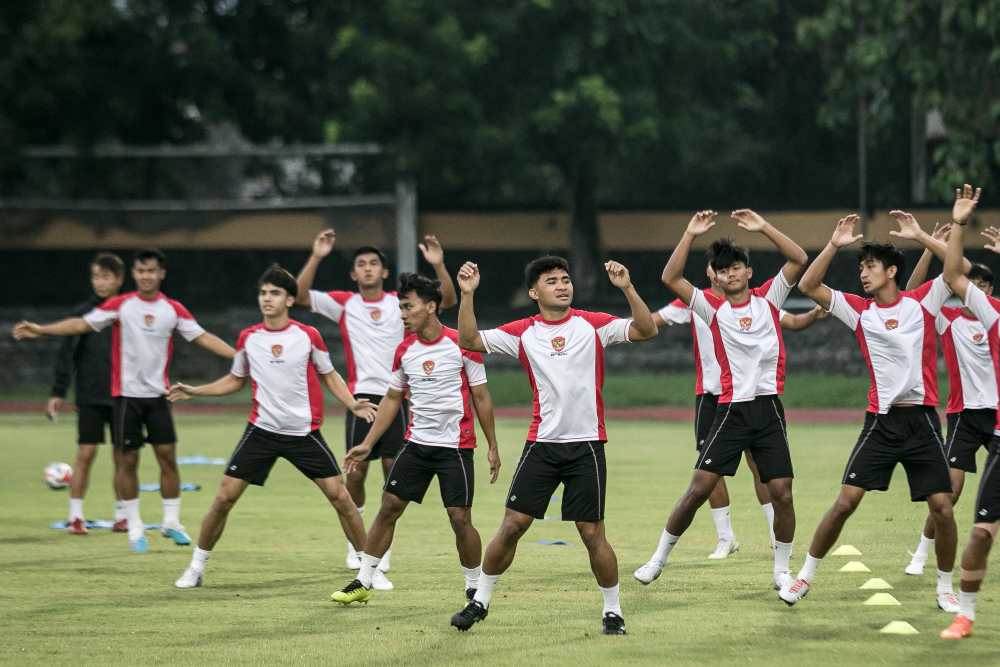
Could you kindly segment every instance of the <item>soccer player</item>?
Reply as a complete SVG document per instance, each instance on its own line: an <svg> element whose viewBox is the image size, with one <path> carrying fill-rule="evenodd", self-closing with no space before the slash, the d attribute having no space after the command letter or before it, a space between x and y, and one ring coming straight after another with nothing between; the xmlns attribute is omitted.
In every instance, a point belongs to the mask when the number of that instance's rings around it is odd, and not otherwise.
<svg viewBox="0 0 1000 667"><path fill-rule="evenodd" d="M174 585L183 589L202 586L205 566L224 529L228 516L249 484L263 486L274 464L279 457L287 460L316 484L336 510L345 535L356 544L365 545L365 533L361 518L342 481L337 463L319 431L323 417L323 397L321 383L354 414L369 423L377 410L365 399L355 399L331 363L329 352L319 332L314 328L289 319L288 312L295 302L297 285L294 277L278 265L271 265L258 281L258 301L263 321L240 332L230 373L207 385L193 386L178 383L171 387L169 397L172 402L198 396L222 396L240 391L249 377L253 395L249 422L227 465L217 493L203 522L190 564Z"/></svg>
<svg viewBox="0 0 1000 667"><path fill-rule="evenodd" d="M983 475L980 481L970 538L962 554L958 613L948 628L939 633L942 639L959 640L970 636L976 617L976 599L986 573L989 552L1000 527L1000 474L997 470L997 461L1000 456L1000 421L994 425L994 434L989 445L989 453ZM964 229L976 207L982 191L967 184L961 189L956 189L956 198L952 213L953 221L944 268L944 278L953 292L974 315L986 329L988 345L992 353L993 371L998 378L997 360L1000 353L1000 333L998 329L1000 302L987 294L971 279L964 274L962 263L962 252ZM993 242L988 248L997 251L996 234L990 229L986 234Z"/></svg>
<svg viewBox="0 0 1000 667"><path fill-rule="evenodd" d="M710 262L725 296L718 296L710 290L697 290L682 274L693 240L715 226L715 211L696 212L662 272L662 281L710 327L720 367L721 390L713 422L699 455L690 485L674 507L652 557L635 571L634 577L646 586L659 577L671 551L723 476L734 476L744 451L750 450L762 483L766 485L774 510L774 549L773 580L776 587L790 579L789 564L795 526L792 492L793 473L781 396L785 377L785 353L780 324L781 308L807 261L806 253L793 241L749 208L732 212L732 217L742 229L762 234L771 241L787 260L777 275L756 288L748 287L753 275L748 252L725 238L713 242Z"/></svg>
<svg viewBox="0 0 1000 667"><path fill-rule="evenodd" d="M952 511L950 474L937 411L937 389L935 315L951 293L941 276L910 291L899 291L906 258L895 246L868 242L862 245L858 265L864 297L831 289L821 282L837 252L863 238L853 233L858 216L853 214L839 220L829 243L813 262L800 283L800 290L848 326L854 333L869 369L871 385L864 427L847 462L839 495L816 529L805 562L796 579L780 589L778 597L791 606L808 594L820 562L836 541L846 521L857 508L868 490L887 490L895 465L901 462L906 471L913 502L926 501L935 525L937 565L937 605L948 612L958 610L952 587L952 572L956 545L956 527Z"/></svg>
<svg viewBox="0 0 1000 667"><path fill-rule="evenodd" d="M320 261L329 255L336 243L336 230L328 229L319 233L314 241L311 255L298 276L298 304L330 319L339 325L346 366L348 387L355 396L378 404L388 389L394 352L403 339L404 331L396 293L384 291L384 283L390 272L384 252L373 246L360 247L354 250L350 278L357 286L357 292L311 290ZM406 404L405 400L389 428L375 445L368 458L347 474L346 485L359 510L363 514L366 500L365 487L369 462L381 460L383 475L387 475L394 459L403 444L406 421ZM454 286L445 266L443 249L435 236L426 236L419 248L441 282L443 295L442 308L452 307L457 301ZM348 412L345 425L346 449L356 446L367 436L369 425ZM381 560L374 584L375 590L391 590L393 585L384 574L391 569L391 555L388 551ZM353 570L361 567L360 554L350 541L347 546L346 565Z"/></svg>
<svg viewBox="0 0 1000 667"><path fill-rule="evenodd" d="M344 604L367 601L378 563L391 544L396 524L410 502L421 503L433 478L437 476L442 500L455 535L457 551L464 576L466 597L471 600L479 577L482 549L480 535L472 523L471 511L475 482L473 459L476 438L472 412L474 407L487 440L491 483L496 481L500 466L491 398L486 386L486 375L482 354L460 349L456 330L443 326L438 318L438 306L442 298L439 282L414 274L402 274L398 290L401 316L409 334L396 349L388 391L382 400L378 417L361 443L347 452L344 466L347 471L365 461L377 441L396 418L404 392L410 391L409 423L405 444L395 459L384 488L381 507L369 530L367 544L358 577L331 598Z"/></svg>
<svg viewBox="0 0 1000 667"><path fill-rule="evenodd" d="M202 328L183 305L159 292L166 275L165 256L159 250L147 249L135 253L131 274L138 290L108 299L85 315L45 325L24 321L16 324L14 338L27 339L43 336L73 336L112 327L111 380L115 446L121 449L116 473L127 520L130 549L138 554L149 550L139 509L138 467L140 450L146 441L152 446L161 470L160 480L163 509L161 533L179 545L191 544L180 520L180 482L176 459L176 435L170 407L166 397L170 385L168 377L174 333L221 357L231 359L235 353L232 347Z"/></svg>
<svg viewBox="0 0 1000 667"><path fill-rule="evenodd" d="M97 445L105 442L105 425L110 431L112 423L112 401L110 387L111 331L85 333L64 339L57 354L54 372L54 381L46 410L49 419L55 420L66 397L70 382L74 383L77 413L78 446L69 493L69 510L67 530L70 534L83 535L88 533L83 508L91 467L97 454ZM124 282L125 266L121 258L111 253L101 252L89 262L90 280L93 296L72 310L72 317L82 316L107 299L118 294ZM115 497L113 532L127 532L127 523L121 503L121 495L113 478ZM118 459L118 450L112 447L113 462Z"/></svg>
<svg viewBox="0 0 1000 667"><path fill-rule="evenodd" d="M692 310L680 299L676 299L652 314L658 327L680 324L691 324L696 377L695 388L695 438L696 450L700 453L713 423L721 390L721 371L716 354L710 325L700 318L692 315ZM725 479L720 477L708 500L717 533L718 543L708 559L723 559L738 551L740 547L732 528L730 501ZM755 493L768 525L770 543L773 549L774 541L773 523L774 511L767 488L760 480L758 470L749 451L745 451L744 456L753 476ZM826 317L826 311L817 306L807 312L795 315L780 310L780 325L783 330L796 331L807 329L817 320ZM709 262L706 272L710 285L709 289L716 298L724 298L724 291L716 281L716 275Z"/></svg>
<svg viewBox="0 0 1000 667"><path fill-rule="evenodd" d="M622 291L632 311L629 319L572 308L573 286L566 259L546 255L529 263L524 271L529 297L537 303L539 314L479 332L472 299L481 279L477 265L467 261L460 270L459 343L464 349L477 352L499 353L520 359L533 389L534 415L521 458L514 473L501 526L487 547L474 597L465 608L452 616L451 624L463 632L486 617L496 582L512 563L517 544L536 518L541 520L556 488L563 483L562 521L574 521L590 558L591 567L604 599L602 624L604 634L626 634L620 603L617 558L605 535L604 518L607 481L604 445L606 441L602 391L604 372L604 348L613 344L651 339L658 332L648 308L634 288L627 268L614 260L604 264L611 284Z"/></svg>
<svg viewBox="0 0 1000 667"><path fill-rule="evenodd" d="M946 451L950 467L953 505L957 502L963 491L966 473L977 473L976 455L980 447L988 448L996 424L998 395L996 375L987 333L982 324L968 307L957 308L942 306L935 320L949 376L949 395L946 411L948 428ZM942 258L950 226L935 227L932 235L940 249L925 249L907 284L907 289L914 289L925 281L931 259L936 251ZM904 571L909 575L922 575L929 553L934 547L934 521L927 516L917 547ZM988 296L993 295L993 272L983 264L971 264L966 277ZM894 215L913 232L911 237L918 239L919 227L909 214L893 211Z"/></svg>

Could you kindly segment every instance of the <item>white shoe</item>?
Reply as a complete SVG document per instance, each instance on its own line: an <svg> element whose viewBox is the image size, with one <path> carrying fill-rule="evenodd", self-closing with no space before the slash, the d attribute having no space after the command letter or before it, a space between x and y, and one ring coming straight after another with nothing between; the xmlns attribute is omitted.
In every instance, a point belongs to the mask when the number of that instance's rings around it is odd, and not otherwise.
<svg viewBox="0 0 1000 667"><path fill-rule="evenodd" d="M377 570L383 573L386 573L390 571L391 567L390 556L391 558L391 551L386 551L386 552L381 559L377 567Z"/></svg>
<svg viewBox="0 0 1000 667"><path fill-rule="evenodd" d="M663 570L665 564L655 559L651 559L635 571L633 576L638 581L644 585L648 585L657 579Z"/></svg>
<svg viewBox="0 0 1000 667"><path fill-rule="evenodd" d="M720 539L717 544L714 550L707 558L711 560L719 560L724 559L740 550L740 544L734 539L730 540Z"/></svg>
<svg viewBox="0 0 1000 667"><path fill-rule="evenodd" d="M380 591L390 591L394 589L394 584L386 577L384 573L376 569L373 576L372 583L372 589Z"/></svg>
<svg viewBox="0 0 1000 667"><path fill-rule="evenodd" d="M912 557L910 563L905 567L904 571L906 575L917 576L923 575L925 566L927 559L926 555L922 557L915 554L911 554Z"/></svg>
<svg viewBox="0 0 1000 667"><path fill-rule="evenodd" d="M937 594L937 604L938 608L948 613L956 614L961 612L961 610L957 596L952 592L947 593L941 593Z"/></svg>
<svg viewBox="0 0 1000 667"><path fill-rule="evenodd" d="M783 586L777 596L788 605L791 606L806 596L810 589L809 583L802 579L798 579L787 586Z"/></svg>
<svg viewBox="0 0 1000 667"><path fill-rule="evenodd" d="M175 582L175 587L182 589L187 589L201 587L203 582L203 572L198 571L190 567L189 566Z"/></svg>
<svg viewBox="0 0 1000 667"><path fill-rule="evenodd" d="M345 561L345 564L348 569L359 570L362 564L360 555L349 541L347 547L347 553Z"/></svg>
<svg viewBox="0 0 1000 667"><path fill-rule="evenodd" d="M773 580L773 586L774 590L779 591L785 588L791 587L794 584L795 580L789 572L785 571L786 572L774 573Z"/></svg>

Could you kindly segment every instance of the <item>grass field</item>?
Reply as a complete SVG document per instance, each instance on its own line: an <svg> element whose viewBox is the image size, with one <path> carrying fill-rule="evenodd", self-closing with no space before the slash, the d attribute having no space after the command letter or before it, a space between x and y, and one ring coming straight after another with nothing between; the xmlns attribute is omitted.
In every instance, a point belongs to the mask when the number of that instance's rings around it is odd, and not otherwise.
<svg viewBox="0 0 1000 667"><path fill-rule="evenodd" d="M685 487L693 460L692 436L688 424L610 423L608 533L619 558L628 637L599 635L601 600L573 525L539 520L525 537L511 571L500 581L489 618L466 635L448 628L448 616L463 605L462 580L449 527L434 487L423 506L412 505L399 525L393 555L394 592L377 594L367 607L341 608L328 601L328 594L352 578L344 563L344 540L334 515L317 490L288 464L280 461L264 489L251 488L234 512L208 567L205 588L180 592L171 585L189 561L190 552L153 535L149 555L128 554L125 537L98 530L81 539L47 527L66 514L66 493L49 491L40 481L43 465L52 460L72 461L75 433L71 417L53 425L34 415L0 415L4 463L0 477L0 569L6 576L0 594L1 660L5 663L139 664L182 663L524 664L543 661L555 664L897 664L901 665L996 664L1000 658L1000 579L989 580L981 594L976 638L959 644L941 643L936 634L951 618L934 607L932 569L921 579L901 574L925 508L910 503L901 469L890 493L869 495L841 538L861 550L871 575L838 573L846 558L827 557L811 595L793 609L785 607L770 588L771 560L765 524L744 468L731 483L735 531L744 548L722 563L704 560L716 541L707 506L681 541L661 579L644 589L630 575L651 554L669 507ZM793 562L797 569L815 524L838 490L839 476L859 426L790 425L796 475L795 488L799 525ZM497 486L488 486L484 458L478 464L475 521L486 542L495 529L526 426L521 420L499 423L504 468ZM184 416L180 421L181 455L227 456L243 423L238 416ZM184 495L183 519L194 536L221 474L219 466L184 466L183 480L204 485L204 490ZM110 462L102 449L87 504L89 518L111 518ZM857 590L868 576L889 580L902 607L863 607L869 592ZM877 630L892 620L908 620L921 634L910 637L880 635ZM957 511L961 549L970 528L971 491ZM147 522L160 520L159 495L143 493L143 515ZM142 481L156 481L155 460L148 454L143 460ZM330 443L341 443L340 419L324 428ZM369 479L370 507L377 506L378 479ZM538 539L568 540L568 546L542 546Z"/></svg>

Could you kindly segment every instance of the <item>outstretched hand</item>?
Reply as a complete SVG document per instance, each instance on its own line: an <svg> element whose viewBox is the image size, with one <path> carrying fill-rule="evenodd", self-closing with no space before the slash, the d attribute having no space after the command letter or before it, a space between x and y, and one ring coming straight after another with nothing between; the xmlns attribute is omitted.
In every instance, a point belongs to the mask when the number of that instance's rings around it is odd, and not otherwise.
<svg viewBox="0 0 1000 667"><path fill-rule="evenodd" d="M991 226L984 230L981 234L991 242L984 245L985 248L995 253L1000 254L1000 228Z"/></svg>
<svg viewBox="0 0 1000 667"><path fill-rule="evenodd" d="M336 242L336 233L334 229L330 228L322 231L318 234L314 240L312 250L313 257L324 258L330 254Z"/></svg>
<svg viewBox="0 0 1000 667"><path fill-rule="evenodd" d="M969 184L964 184L963 188L956 188L955 193L955 201L953 206L952 217L954 222L961 225L967 224L968 221L978 204L981 196L982 189L977 187L973 192L973 187Z"/></svg>
<svg viewBox="0 0 1000 667"><path fill-rule="evenodd" d="M949 235L951 228L951 224L943 224L937 221L931 234L932 238L939 241L946 242L948 241Z"/></svg>
<svg viewBox="0 0 1000 667"><path fill-rule="evenodd" d="M356 399L355 404L349 409L353 414L369 423L373 422L377 413L378 406L366 398L364 399Z"/></svg>
<svg viewBox="0 0 1000 667"><path fill-rule="evenodd" d="M194 395L193 387L189 385L181 383L175 383L170 388L168 392L167 399L171 403L192 398Z"/></svg>
<svg viewBox="0 0 1000 667"><path fill-rule="evenodd" d="M426 261L433 266L441 265L444 261L444 253L443 248L435 235L426 235L424 238L424 243L418 244L418 247Z"/></svg>
<svg viewBox="0 0 1000 667"><path fill-rule="evenodd" d="M687 226L686 231L694 236L700 236L716 225L715 218L718 214L714 211L710 210L704 210L698 212L692 217Z"/></svg>
<svg viewBox="0 0 1000 667"><path fill-rule="evenodd" d="M16 340L25 340L38 338L42 336L40 326L36 323L24 320L17 323L12 330L13 336Z"/></svg>
<svg viewBox="0 0 1000 667"><path fill-rule="evenodd" d="M350 474L357 470L360 464L367 460L367 458L371 451L372 446L363 442L358 445L350 449L345 456L344 461L344 470L345 474Z"/></svg>
<svg viewBox="0 0 1000 667"><path fill-rule="evenodd" d="M605 263L604 267L612 284L620 289L626 289L631 286L630 274L628 269L623 264L612 260Z"/></svg>
<svg viewBox="0 0 1000 667"><path fill-rule="evenodd" d="M862 234L854 235L854 228L860 217L856 214L851 214L839 220L830 241L833 246L839 249L850 245L863 238Z"/></svg>
<svg viewBox="0 0 1000 667"><path fill-rule="evenodd" d="M471 294L478 288L480 281L480 275L477 264L470 262L465 262L459 270L457 275L460 291L464 294Z"/></svg>
<svg viewBox="0 0 1000 667"><path fill-rule="evenodd" d="M736 221L738 226L743 229L752 232L758 232L764 229L768 223L764 218L752 210L748 209L739 209L731 212L731 218Z"/></svg>
<svg viewBox="0 0 1000 667"><path fill-rule="evenodd" d="M899 210L893 210L888 213L896 220L899 230L890 230L888 235L898 238L910 240L918 240L922 231L914 216L910 213Z"/></svg>

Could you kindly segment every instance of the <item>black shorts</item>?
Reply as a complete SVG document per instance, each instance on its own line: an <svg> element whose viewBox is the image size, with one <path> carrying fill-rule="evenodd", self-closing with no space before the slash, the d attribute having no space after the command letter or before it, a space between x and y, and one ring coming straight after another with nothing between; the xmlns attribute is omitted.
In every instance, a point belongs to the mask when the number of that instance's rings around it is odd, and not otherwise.
<svg viewBox="0 0 1000 667"><path fill-rule="evenodd" d="M695 415L695 421L694 425L696 450L700 451L707 438L714 420L718 404L718 396L710 393L706 393L696 396Z"/></svg>
<svg viewBox="0 0 1000 667"><path fill-rule="evenodd" d="M989 452L977 495L974 519L974 523L992 523L1000 520L1000 470L997 465L997 461L1000 456L1000 438L993 437L988 448Z"/></svg>
<svg viewBox="0 0 1000 667"><path fill-rule="evenodd" d="M113 422L113 410L111 405L101 405L86 404L77 406L78 444L100 444L105 442L105 424L111 429Z"/></svg>
<svg viewBox="0 0 1000 667"><path fill-rule="evenodd" d="M437 474L441 497L444 507L468 507L472 505L474 493L474 481L473 448L464 449L425 445L408 441L396 456L383 489L403 500L421 503L433 477Z"/></svg>
<svg viewBox="0 0 1000 667"><path fill-rule="evenodd" d="M948 436L946 443L946 452L950 467L973 473L977 472L976 455L980 447L988 448L996 426L996 409L967 409L957 413L951 413L947 414Z"/></svg>
<svg viewBox="0 0 1000 667"><path fill-rule="evenodd" d="M263 486L274 464L279 457L287 460L309 479L322 479L340 475L341 471L332 453L318 430L303 436L277 434L249 424L226 466L225 475L244 480L254 485Z"/></svg>
<svg viewBox="0 0 1000 667"><path fill-rule="evenodd" d="M875 490L882 491L888 490L896 463L902 463L907 475L912 501L921 501L938 492L950 493L952 489L949 468L938 415L934 408L929 406L898 406L890 408L886 414L866 413L864 426L846 466L842 484L859 487L867 491Z"/></svg>
<svg viewBox="0 0 1000 667"><path fill-rule="evenodd" d="M552 496L560 483L564 484L561 513L563 521L594 522L603 521L605 508L606 480L606 467L604 443L597 441L559 443L527 441L513 477L506 504L507 508L542 520Z"/></svg>
<svg viewBox="0 0 1000 667"><path fill-rule="evenodd" d="M750 451L759 471L761 482L765 483L773 479L794 477L789 448L783 406L777 395L762 395L750 401L718 404L714 419L696 464L695 468L726 476L733 476L738 469L744 450Z"/></svg>
<svg viewBox="0 0 1000 667"><path fill-rule="evenodd" d="M366 460L370 461L382 458L395 458L399 452L405 441L406 426L408 419L408 403L404 400L398 415L387 430L375 444ZM371 424L355 416L350 410L346 414L345 433L347 451L361 443L369 432ZM384 397L370 394L356 394L354 398L361 399L365 398L378 405Z"/></svg>
<svg viewBox="0 0 1000 667"><path fill-rule="evenodd" d="M147 442L152 445L173 444L177 441L170 405L165 397L148 398L117 397L113 398L113 440L115 447L138 448Z"/></svg>

